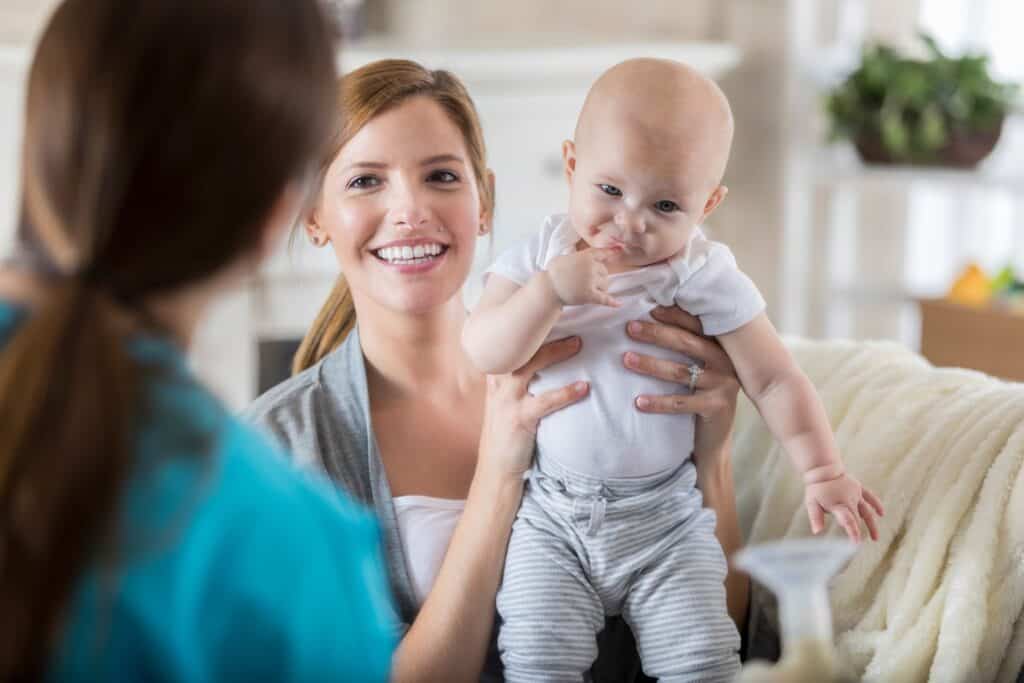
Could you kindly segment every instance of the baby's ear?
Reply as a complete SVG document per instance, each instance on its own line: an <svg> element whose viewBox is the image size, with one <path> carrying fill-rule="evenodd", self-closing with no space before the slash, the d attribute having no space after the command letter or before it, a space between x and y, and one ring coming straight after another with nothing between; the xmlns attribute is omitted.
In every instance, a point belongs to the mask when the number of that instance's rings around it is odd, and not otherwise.
<svg viewBox="0 0 1024 683"><path fill-rule="evenodd" d="M728 193L728 188L724 185L720 183L712 192L706 201L700 223L707 219L714 210L718 208Z"/></svg>
<svg viewBox="0 0 1024 683"><path fill-rule="evenodd" d="M574 142L571 140L565 140L562 145L562 154L564 162L564 166L567 180L571 182L576 166L576 150Z"/></svg>

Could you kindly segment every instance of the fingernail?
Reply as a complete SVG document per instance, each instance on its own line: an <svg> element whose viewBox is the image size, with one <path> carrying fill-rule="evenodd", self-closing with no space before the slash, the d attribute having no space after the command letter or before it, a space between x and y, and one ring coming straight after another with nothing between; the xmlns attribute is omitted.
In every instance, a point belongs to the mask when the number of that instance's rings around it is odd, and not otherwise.
<svg viewBox="0 0 1024 683"><path fill-rule="evenodd" d="M627 367L636 367L638 363L638 357L635 353L631 352L627 352L624 357L624 362Z"/></svg>
<svg viewBox="0 0 1024 683"><path fill-rule="evenodd" d="M639 408L643 409L650 408L651 402L649 398L641 396L636 399L636 404Z"/></svg>
<svg viewBox="0 0 1024 683"><path fill-rule="evenodd" d="M588 386L587 382L580 381L574 384L574 389L577 393L581 394L586 392Z"/></svg>
<svg viewBox="0 0 1024 683"><path fill-rule="evenodd" d="M634 321L628 324L628 329L630 332L635 334L640 333L641 329L641 323Z"/></svg>

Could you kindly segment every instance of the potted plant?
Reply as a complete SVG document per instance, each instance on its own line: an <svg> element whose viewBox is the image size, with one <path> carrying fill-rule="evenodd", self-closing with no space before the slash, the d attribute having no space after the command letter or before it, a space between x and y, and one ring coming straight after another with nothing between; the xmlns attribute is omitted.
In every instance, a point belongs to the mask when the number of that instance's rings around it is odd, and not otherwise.
<svg viewBox="0 0 1024 683"><path fill-rule="evenodd" d="M1017 86L998 82L990 76L986 55L966 55L956 58L945 55L930 36L922 34L921 38L927 48L928 59L916 59L905 56L888 46L872 45L864 48L861 65L827 96L826 107L831 129L830 138L851 140L863 160L872 163L901 163L973 167L990 153L999 139L1004 118L1012 108L1017 94Z"/></svg>

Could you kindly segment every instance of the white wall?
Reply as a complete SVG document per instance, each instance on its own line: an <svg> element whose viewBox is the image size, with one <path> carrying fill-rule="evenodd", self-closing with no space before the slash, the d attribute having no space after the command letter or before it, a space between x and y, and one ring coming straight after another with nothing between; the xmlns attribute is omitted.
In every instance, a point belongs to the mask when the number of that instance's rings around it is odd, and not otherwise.
<svg viewBox="0 0 1024 683"><path fill-rule="evenodd" d="M0 256L8 253L13 239L19 186L20 145L23 113L24 81L28 57L26 49L0 46Z"/></svg>
<svg viewBox="0 0 1024 683"><path fill-rule="evenodd" d="M19 195L19 174L21 137L24 102L24 83L31 57L32 48L52 10L57 6L59 0L0 0L0 258L6 255L11 247L16 217L17 199Z"/></svg>

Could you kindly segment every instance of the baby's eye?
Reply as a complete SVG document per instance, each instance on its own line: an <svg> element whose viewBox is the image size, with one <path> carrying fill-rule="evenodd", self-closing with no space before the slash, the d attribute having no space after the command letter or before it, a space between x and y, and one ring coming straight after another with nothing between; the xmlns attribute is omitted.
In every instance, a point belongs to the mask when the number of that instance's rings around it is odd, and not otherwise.
<svg viewBox="0 0 1024 683"><path fill-rule="evenodd" d="M430 174L427 179L430 182L438 182L444 184L456 182L459 180L458 176L453 172L445 170L437 170Z"/></svg>
<svg viewBox="0 0 1024 683"><path fill-rule="evenodd" d="M365 175L361 176L358 176L349 181L347 185L347 189L369 189L378 186L380 183L380 179L371 175Z"/></svg>
<svg viewBox="0 0 1024 683"><path fill-rule="evenodd" d="M655 208L659 211L665 213L671 213L679 210L680 208L678 204L672 201L668 200L662 200L655 203Z"/></svg>
<svg viewBox="0 0 1024 683"><path fill-rule="evenodd" d="M598 184L599 189L605 193L611 196L621 196L622 194L621 190L616 187L612 185L606 184Z"/></svg>

